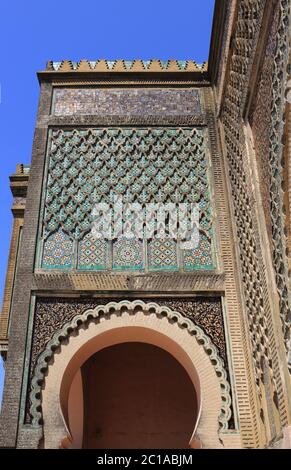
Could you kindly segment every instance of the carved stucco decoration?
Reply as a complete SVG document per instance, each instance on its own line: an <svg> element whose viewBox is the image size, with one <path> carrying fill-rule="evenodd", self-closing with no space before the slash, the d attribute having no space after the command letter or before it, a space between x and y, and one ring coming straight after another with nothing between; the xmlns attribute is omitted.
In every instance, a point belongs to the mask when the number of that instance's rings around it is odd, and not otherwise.
<svg viewBox="0 0 291 470"><path fill-rule="evenodd" d="M288 47L290 12L290 0L280 0L280 19L276 39L276 51L273 66L272 95L271 117L270 148L269 160L270 168L270 204L272 228L273 252L273 260L276 276L276 281L280 305L280 313L285 344L287 350L289 371L291 372L291 324L290 295L288 292L288 262L286 252L286 237L284 232L285 222L285 216L283 208L283 199L282 182L283 168L282 169L283 151L284 114L286 102L284 94L287 86Z"/></svg>
<svg viewBox="0 0 291 470"><path fill-rule="evenodd" d="M261 359L271 357L268 352L268 344L269 330L266 320L266 313L270 308L263 289L264 272L260 269L261 264L260 257L260 249L256 235L256 216L253 210L252 191L249 183L245 141L242 122L243 107L254 53L256 46L266 0L256 1L239 2L238 11L237 26L233 42L233 53L230 63L230 70L228 78L228 84L224 97L221 117L224 129L229 178L231 186L233 207L237 230L237 235L240 253L242 276L246 308L250 333L250 338L253 354L256 382L260 396L260 384L263 378L261 366Z"/></svg>
<svg viewBox="0 0 291 470"><path fill-rule="evenodd" d="M271 295L268 284L268 273L259 235L260 231L257 210L257 203L253 191L245 139L244 115L253 65L262 26L263 14L268 5L267 0L247 0L238 2L237 20L232 42L232 53L228 64L229 70L223 100L221 119L224 130L226 153L234 217L236 225L242 280L250 343L254 364L254 370L261 421L265 420L264 401L266 389L262 364L266 364L265 374L269 375L273 391L272 402L273 409L278 413L281 426L285 426L288 420L284 397L284 383L281 378L282 371L276 339L277 334ZM273 81L273 98L272 123L270 161L271 184L270 188L271 196L273 252L273 257L280 302L281 316L286 348L288 355L288 337L290 333L290 316L288 304L288 294L284 262L285 254L284 240L282 226L284 218L280 191L281 178L280 174L282 150L281 144L283 119L282 101L286 62L288 19L288 1L283 0L279 1L280 17L276 41L276 48Z"/></svg>
<svg viewBox="0 0 291 470"><path fill-rule="evenodd" d="M83 299L77 298L49 298L39 298L36 305L34 331L30 367L30 377L32 377L35 365L39 356L53 336L54 332L63 328L66 323L72 321L75 316L81 315L87 310L96 308L99 305L104 305L113 300L118 302L118 299L100 298ZM161 306L165 306L180 313L182 315L190 319L207 334L219 352L220 356L225 361L225 366L228 370L224 332L222 306L219 298L212 298L198 297L196 298L178 298L174 299L160 298L155 298L155 303ZM145 304L148 301L144 300Z"/></svg>
<svg viewBox="0 0 291 470"><path fill-rule="evenodd" d="M267 234L271 243L272 237L270 203L270 174L269 155L271 126L272 126L270 111L272 103L273 71L273 67L277 33L278 30L280 11L278 4L271 9L271 18L268 30L269 32L263 53L263 61L258 80L256 85L255 96L251 104L250 111L248 117L249 122L251 126L254 146L256 157L256 166L258 171L259 181L259 185L261 196L262 204L266 221Z"/></svg>
<svg viewBox="0 0 291 470"><path fill-rule="evenodd" d="M87 310L81 315L77 315L54 334L52 338L47 344L45 349L38 358L31 384L30 400L31 402L30 413L32 417L32 424L37 426L42 422L41 392L42 386L49 363L55 352L61 345L64 340L69 340L71 334L75 333L82 326L87 325L91 322L96 322L97 325L101 319L109 319L113 315L126 313L133 315L138 311L142 311L145 315L154 314L161 319L166 317L170 323L177 323L179 327L187 330L190 335L194 336L198 344L201 345L209 357L220 383L221 393L221 412L218 419L220 431L228 429L228 422L232 414L231 403L230 386L227 380L227 373L224 367L224 362L220 357L217 349L207 335L196 325L191 320L184 317L178 312L171 309L165 306L161 306L153 302L146 303L140 300L130 301L125 300L118 302L110 302L105 305L100 305L92 309Z"/></svg>
<svg viewBox="0 0 291 470"><path fill-rule="evenodd" d="M103 298L89 298L85 299L75 298L66 298L42 297L37 300L35 312L35 317L33 339L31 354L29 375L28 390L26 403L25 422L27 424L31 423L31 417L29 411L31 405L30 400L31 381L37 360L39 356L52 338L54 333L63 328L66 323L72 321L75 316L81 315L87 310L96 308L99 305L104 305L111 301L117 301L121 299ZM220 298L214 298L197 297L193 298L177 298L173 299L161 298L155 298L155 303L161 306L165 306L173 310L190 319L207 334L219 352L220 357L224 362L225 368L229 376L229 370L226 352L223 318L222 306ZM229 423L229 427L233 427L232 418Z"/></svg>
<svg viewBox="0 0 291 470"><path fill-rule="evenodd" d="M258 167L260 178L260 186L264 211L266 220L267 230L272 248L273 263L275 272L283 334L288 357L289 368L291 371L291 354L290 331L291 322L290 305L290 297L288 293L288 262L286 253L285 220L283 182L284 165L283 150L283 143L285 100L284 94L287 84L288 40L289 12L289 0L282 0L269 5L272 10L270 27L264 53L264 60L257 88L257 95L254 108L250 110L249 119L252 127Z"/></svg>

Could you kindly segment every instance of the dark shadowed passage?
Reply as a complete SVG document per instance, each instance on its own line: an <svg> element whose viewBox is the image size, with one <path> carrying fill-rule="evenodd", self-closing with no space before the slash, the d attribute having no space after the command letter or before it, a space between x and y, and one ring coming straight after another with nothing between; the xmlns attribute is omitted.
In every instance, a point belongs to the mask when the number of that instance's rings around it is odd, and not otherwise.
<svg viewBox="0 0 291 470"><path fill-rule="evenodd" d="M197 419L197 402L194 387L187 373L177 360L167 352L158 347L142 343L125 343L106 348L92 356L82 367L82 373L84 388L84 427L83 448L187 448Z"/></svg>

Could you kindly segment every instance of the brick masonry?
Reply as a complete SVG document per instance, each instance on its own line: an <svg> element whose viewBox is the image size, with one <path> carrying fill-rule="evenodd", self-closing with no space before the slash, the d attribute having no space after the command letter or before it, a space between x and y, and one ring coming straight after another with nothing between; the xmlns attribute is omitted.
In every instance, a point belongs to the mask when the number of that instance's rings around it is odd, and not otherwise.
<svg viewBox="0 0 291 470"><path fill-rule="evenodd" d="M19 266L15 281L11 326L4 393L0 426L0 447L38 447L42 431L41 427L33 429L23 423L23 398L26 393L27 377L31 355L29 325L37 311L32 308L32 299L51 296L53 302L58 298L86 296L87 300L93 297L113 297L159 299L163 302L174 302L181 297L181 303L187 303L186 298L201 296L224 297L222 304L226 340L223 349L230 371L230 380L234 397L234 426L241 429L243 447L254 447L258 445L259 426L253 372L250 360L250 350L244 315L243 300L240 294L241 282L238 274L240 261L235 246L234 227L227 196L227 182L217 126L215 100L212 90L201 81L201 88L173 88L172 84L163 85L159 90L153 82L149 82L146 88L115 88L81 88L84 83L76 87L56 88L53 97L53 86L50 82L51 76L42 76L38 115L34 139L31 170L27 198L22 241L19 254ZM217 237L218 241L219 265L217 271L207 275L194 273L184 276L180 273L174 274L138 276L122 273L118 275L65 273L45 274L40 271L34 273L35 251L39 222L39 215L43 186L48 130L55 127L125 125L207 125L209 131L210 151L213 170L212 188L215 194L215 206L218 230ZM40 322L39 317L34 323L36 333ZM65 77L69 86L71 77ZM77 81L82 79L75 75ZM173 328L170 323L167 328Z"/></svg>
<svg viewBox="0 0 291 470"><path fill-rule="evenodd" d="M152 61L145 76L144 65L139 61L130 66L130 79L127 70L128 64L118 61L109 73L109 64L101 60L92 67L92 63L82 61L77 65L66 60L55 67L51 63L46 72L40 73L41 91L35 134L23 232L14 287L13 305L10 317L10 334L0 428L0 447L25 447L38 448L44 429L23 424L23 406L31 357L30 328L38 312L32 306L35 297L65 298L94 297L164 299L173 302L175 296L182 298L209 296L222 298L226 353L230 371L230 379L234 400L233 405L235 430L240 429L241 439L231 444L248 448L266 446L270 440L269 433L276 440L290 421L290 383L283 340L279 320L280 313L272 262L265 246L263 234L267 227L263 216L269 203L264 186L267 182L267 139L281 135L276 128L282 121L281 106L278 115L279 121L265 122L271 104L266 109L258 105L270 101L269 92L278 99L282 81L279 67L274 82L270 83L270 68L276 61L263 63L265 36L273 39L265 19L272 14L269 1L261 0L247 2L235 0L228 15L229 24L223 33L218 11L215 19L216 31L212 39L216 53L217 91L208 81L213 72L195 77L185 71L198 69L194 64L186 63L184 73L177 62L164 69L163 64ZM76 126L114 126L119 125L178 125L208 125L216 217L219 261L217 271L207 276L194 274L185 276L155 275L139 276L123 273L119 275L70 273L49 275L42 272L34 273L35 249L37 238L48 132L49 129ZM249 118L254 137L256 157L259 161L257 182L252 173L254 166L245 156L245 136L240 117ZM283 41L275 57L279 65L287 46L284 42L284 30L288 27L284 14L288 0L274 1L280 9L280 34L276 36L276 47ZM259 348L270 341L266 355L272 368L264 378L268 385L266 395L262 385L261 362L253 363ZM213 392L214 381L207 380L214 370L210 369L205 376L205 387L217 398L218 394ZM174 69L179 72L179 78L189 80L187 84L173 83L178 77L167 73ZM217 423L215 419L215 429L211 445L217 446ZM172 334L175 328L171 323L165 323L165 330ZM49 409L48 418L60 409L55 406ZM227 110L225 120L219 111L220 105ZM285 262L279 264L276 259L275 268L280 271ZM77 351L80 344L76 335L73 339ZM17 199L16 206L18 212L23 206ZM205 426L205 438L209 437L209 427ZM53 421L52 436L58 431ZM258 193L265 204L260 208ZM111 81L113 77L124 81L119 83ZM56 366L52 373L62 375ZM64 360L64 356L60 353L55 359ZM285 154L290 155L289 140ZM146 77L144 84L135 80ZM197 79L191 89L189 81ZM36 333L40 317L34 324ZM281 223L273 225L273 233ZM276 386L276 396L272 392L272 386ZM206 411L213 409L211 402ZM52 379L49 373L46 384ZM279 149L277 138L273 141ZM278 27L274 22L274 34ZM203 362L198 360L198 368Z"/></svg>
<svg viewBox="0 0 291 470"><path fill-rule="evenodd" d="M96 292L109 291L113 294L120 290L125 290L129 296L135 291L135 295L155 298L160 294L180 291L182 295L189 295L190 291L197 294L220 295L224 290L224 280L223 271L219 270L211 275L205 276L195 273L183 277L178 273L173 277L169 275L160 276L155 274L144 277L139 277L132 275L109 276L107 280L101 274L94 278L88 273L88 280L82 279L82 288L75 284L73 273L66 276L65 282L56 283L55 276L48 279L48 275L40 272L34 274L34 258L38 227L38 219L42 193L42 180L44 172L48 128L56 125L67 126L72 118L75 125L83 125L86 115L50 116L52 97L52 86L48 83L42 83L38 117L35 134L31 172L29 182L22 243L19 260L19 268L16 279L15 290L15 300L11 323L11 334L8 354L6 379L1 420L0 445L6 447L24 446L28 445L37 447L39 437L35 437L19 419L21 396L25 393L22 389L22 379L26 385L24 373L28 373L27 365L24 369L27 330L30 312L32 291L37 295L44 295L48 293L57 297L68 294L74 290L86 291L89 282L91 291L93 282ZM168 111L164 110L164 116L142 114L138 116L138 125L152 120L156 125L163 124ZM90 124L97 125L100 119L108 119L108 124L114 123L115 116L110 121L109 116L103 116L90 114ZM227 236L225 256L228 260L228 266L233 256L232 249ZM183 109L179 108L176 115L171 116L177 125L181 124ZM235 289L235 276L232 265L229 274L231 289ZM216 175L216 186L220 187L218 194L224 191L221 176ZM116 118L120 125L128 120L128 115L118 115ZM224 217L222 224L225 233L229 233L229 228ZM237 312L237 304L233 302L228 308ZM116 281L123 276L124 280L122 289ZM209 120L208 125L214 135L213 122ZM206 96L206 89L201 88L198 93ZM208 90L208 100L213 101ZM192 118L192 114L186 115L186 119ZM57 123L51 119L62 120ZM197 110L201 111L200 105ZM195 118L197 123L197 114Z"/></svg>
<svg viewBox="0 0 291 470"><path fill-rule="evenodd" d="M34 266L35 247L37 234L39 211L42 187L42 177L44 169L47 133L47 129L42 124L43 117L49 113L51 98L51 84L42 83L32 154L32 164L28 187L25 217L22 240L19 253L18 269L15 281L15 286L13 308L11 316L11 334L9 338L9 343L6 366L5 382L1 412L0 443L0 447L17 447L17 436L19 412L26 345L27 328L30 308L31 288L31 276Z"/></svg>

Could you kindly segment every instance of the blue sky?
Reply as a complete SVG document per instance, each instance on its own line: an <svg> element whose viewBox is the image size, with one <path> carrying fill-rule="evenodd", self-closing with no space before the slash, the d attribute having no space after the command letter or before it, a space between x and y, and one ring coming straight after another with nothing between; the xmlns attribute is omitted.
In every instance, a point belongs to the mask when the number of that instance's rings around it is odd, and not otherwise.
<svg viewBox="0 0 291 470"><path fill-rule="evenodd" d="M77 61L81 59L145 59L156 58L165 60L173 58L182 60L191 59L201 62L207 60L208 56L214 4L214 0L85 0L81 2L73 0L52 0L46 3L35 0L5 0L1 6L2 23L0 33L1 54L0 69L1 100L0 109L0 195L1 199L0 264L0 296L2 300L8 254L12 221L10 209L12 201L8 178L14 171L17 163L30 163L31 151L39 88L35 71L44 69L47 61L67 59ZM3 368L0 364L0 398L3 385Z"/></svg>

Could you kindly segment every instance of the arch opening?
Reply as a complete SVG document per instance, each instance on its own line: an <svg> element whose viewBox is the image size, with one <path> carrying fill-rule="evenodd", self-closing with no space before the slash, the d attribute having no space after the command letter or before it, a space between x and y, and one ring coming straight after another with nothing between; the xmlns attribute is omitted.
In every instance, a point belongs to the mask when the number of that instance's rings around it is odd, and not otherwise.
<svg viewBox="0 0 291 470"><path fill-rule="evenodd" d="M190 358L185 352L180 345L164 334L146 327L128 326L120 328L114 328L99 335L93 337L81 347L71 359L66 368L62 377L60 392L60 401L63 417L72 442L70 446L78 448L84 446L91 445L88 440L83 440L86 433L86 413L85 398L86 367L86 363L92 358L108 348L125 344L130 348L130 344L141 344L150 348L155 348L171 359L175 365L174 369L180 368L180 376L183 376L188 385L185 386L189 398L189 381L191 385L192 405L192 410L187 410L191 417L191 431L188 435L188 442L183 444L184 447L199 447L200 443L196 441L194 437L201 411L200 384L197 372ZM178 402L181 396L177 393L177 401L175 407L179 407ZM123 364L117 359L117 362L120 368ZM109 448L110 442L105 447ZM172 364L168 364L169 369Z"/></svg>
<svg viewBox="0 0 291 470"><path fill-rule="evenodd" d="M90 322L82 322L78 318L78 327L74 329L75 321L63 329L62 336L68 335L68 341L64 342L54 353L49 363L41 399L45 448L68 447L82 447L84 437L80 435L78 445L69 409L72 383L81 383L81 369L89 358L105 348L122 343L144 343L156 346L167 352L181 364L191 381L196 395L197 409L196 422L193 422L193 431L188 445L192 448L219 448L223 446L219 436L219 424L226 422L229 412L229 402L228 385L225 380L223 368L215 350L201 330L175 312L163 307L163 312L167 313L167 317L158 315L160 307L153 303L145 305L142 301L110 303L105 308L111 314L105 317L98 317L98 312L104 312L104 307L99 307L84 313L84 319L89 318ZM38 386L36 379L41 372L44 358L49 356L52 346L60 344L60 334L59 332L40 357L33 383L34 387L31 395L33 400L32 409L36 420L40 414L37 408L39 398L37 394ZM84 392L80 385L74 391L80 394ZM128 310L120 309L126 304ZM171 318L178 320L172 323ZM130 313L134 309L134 316ZM208 352L211 351L211 359ZM84 415L84 409L80 415ZM79 402L83 403L83 398Z"/></svg>
<svg viewBox="0 0 291 470"><path fill-rule="evenodd" d="M94 354L83 364L73 380L70 390L69 396L68 419L74 447L95 448L188 448L198 415L197 395L192 381L182 365L168 352L161 348L151 344L142 342L126 342L107 347ZM83 405L79 401L83 397Z"/></svg>

